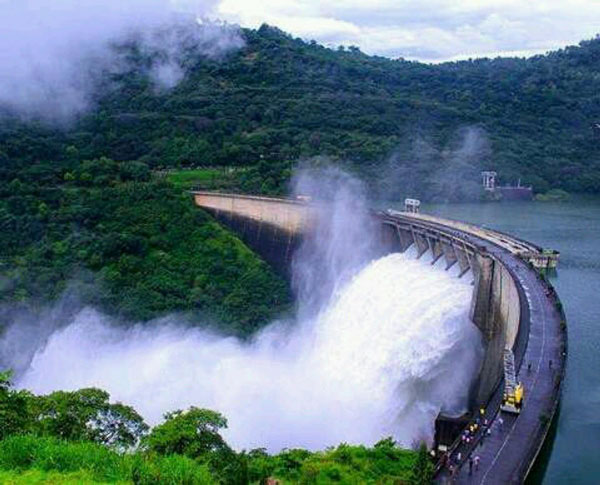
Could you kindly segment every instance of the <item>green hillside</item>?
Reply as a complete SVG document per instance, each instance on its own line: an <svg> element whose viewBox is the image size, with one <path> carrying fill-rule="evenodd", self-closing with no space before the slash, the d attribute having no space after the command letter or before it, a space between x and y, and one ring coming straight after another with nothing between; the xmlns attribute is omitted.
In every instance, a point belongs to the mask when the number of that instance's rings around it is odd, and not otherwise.
<svg viewBox="0 0 600 485"><path fill-rule="evenodd" d="M193 205L190 197L168 181L151 176L147 166L140 162L117 162L104 158L82 162L75 158L61 162L42 162L13 168L0 185L0 302L48 302L60 297L67 288L74 288L82 304L92 304L112 314L131 320L146 320L176 311L187 312L192 321L210 322L228 333L247 336L287 308L290 297L285 283L238 239Z"/></svg>
<svg viewBox="0 0 600 485"><path fill-rule="evenodd" d="M431 65L364 55L357 49L333 50L289 36L275 28L264 26L257 30L243 30L245 47L216 62L190 52L186 61L187 77L172 91L157 93L142 70L147 59L132 52L132 71L118 78L119 87L100 99L99 108L66 132L48 133L40 141L31 126L5 125L0 134L0 148L9 159L34 160L65 157L66 147L73 146L82 160L106 156L116 160L141 160L153 167L192 166L253 166L262 158L271 161L293 161L306 156L328 155L360 170L365 176L381 172L382 164L393 175L395 192L410 192L423 198L441 197L452 198L467 197L471 194L447 190L439 180L459 170L477 183L480 168L496 169L506 182L532 183L537 191L559 188L574 192L598 192L600 188L600 159L597 154L600 132L595 123L600 122L600 38L545 55L526 59L487 59ZM467 126L484 141L467 137L466 146L461 146Z"/></svg>
<svg viewBox="0 0 600 485"><path fill-rule="evenodd" d="M324 156L363 176L380 197L413 196L428 200L456 200L480 198L479 170L496 169L503 181L533 184L537 193L552 189L596 193L600 191L600 68L600 37L544 56L527 59L487 59L432 65L367 56L355 48L334 50L293 38L273 27L264 26L257 30L242 30L245 46L216 61L189 50L185 56L186 78L172 90L158 92L147 77L148 58L133 45L121 46L131 60L129 71L98 82L111 87L98 93L97 108L70 126L58 128L3 116L0 126L0 301L17 301L56 299L73 279L90 284L91 292L79 285L83 300L128 318L144 319L179 310L210 317L230 330L245 335L285 308L290 298L283 282L238 240L192 206L182 191L198 183L205 187L268 194L284 193L294 165L304 158Z"/></svg>

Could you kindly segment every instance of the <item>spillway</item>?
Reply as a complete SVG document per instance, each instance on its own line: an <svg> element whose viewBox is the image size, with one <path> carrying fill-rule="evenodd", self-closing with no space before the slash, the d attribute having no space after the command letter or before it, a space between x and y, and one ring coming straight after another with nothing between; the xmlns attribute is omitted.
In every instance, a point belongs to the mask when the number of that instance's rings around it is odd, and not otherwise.
<svg viewBox="0 0 600 485"><path fill-rule="evenodd" d="M474 447L487 455L484 461L486 469L476 481L495 483L522 482L529 474L548 436L552 419L557 413L567 357L567 324L560 299L543 274L556 268L560 253L507 234L460 222L427 215L390 210L365 212L353 204L361 190L346 190L346 196L339 197L335 190L324 190L318 182L322 177L300 187L301 198L282 199L198 191L192 193L195 204L235 231L248 244L284 275L298 249L307 247L306 240L318 242L311 249L321 253L325 262L329 251L322 249L322 239L314 236L322 231L323 221L332 220L337 231L339 244L333 246L335 256L366 254L360 234L371 234L371 247L382 254L415 250L418 258L427 259L436 264L445 259L446 268L461 268L457 278L471 276L474 282L469 316L481 333L485 350L477 377L469 392L469 413L459 419L453 419L445 408L436 421L435 451L437 459L437 475L442 479L447 470L444 466L447 456L461 466L459 473L468 481L464 465ZM511 416L511 426L498 427L500 406L504 395L504 358L506 349L512 351L518 378L525 386L525 403L517 419ZM483 440L463 446L459 438L462 429L483 407L485 416L495 428L496 439L487 440L483 450L478 447ZM522 370L524 361L533 365L531 373ZM449 367L460 370L463 363L451 361ZM350 249L335 254L340 246ZM329 274L317 269L317 275Z"/></svg>
<svg viewBox="0 0 600 485"><path fill-rule="evenodd" d="M319 449L342 442L372 444L389 435L408 447L418 440L432 440L434 420L441 409L447 414L457 414L466 410L470 383L479 368L482 349L480 333L468 318L472 289L470 280L418 259L409 251L371 261L332 296L328 304L315 316L303 321L275 322L264 329L250 344L185 326L175 316L128 328L116 327L108 318L89 308L77 314L67 326L55 332L37 352L28 368L17 384L38 393L95 386L108 390L114 399L134 406L152 425L159 422L164 412L193 405L218 410L230 420L225 437L236 449L264 447L273 452L288 447Z"/></svg>

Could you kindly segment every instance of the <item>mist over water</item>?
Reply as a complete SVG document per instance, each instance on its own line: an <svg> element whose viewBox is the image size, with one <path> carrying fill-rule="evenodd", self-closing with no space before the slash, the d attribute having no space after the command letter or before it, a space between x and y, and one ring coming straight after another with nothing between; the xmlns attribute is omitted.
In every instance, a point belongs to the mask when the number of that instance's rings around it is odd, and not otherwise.
<svg viewBox="0 0 600 485"><path fill-rule="evenodd" d="M292 180L293 196L309 197L317 208L314 219L312 231L304 240L293 256L292 265L292 285L297 297L299 318L304 319L321 310L335 293L341 287L368 262L376 258L381 252L378 242L374 236L376 232L375 223L368 210L368 202L363 182L334 166L315 169L305 168L298 170Z"/></svg>
<svg viewBox="0 0 600 485"><path fill-rule="evenodd" d="M39 347L27 369L18 377L18 386L40 393L94 386L108 390L113 398L132 405L152 424L159 423L164 412L193 405L223 412L230 422L224 437L236 448L266 447L270 452L293 447L319 449L342 442L372 444L389 435L408 447L419 440L432 438L434 419L440 410L458 414L466 408L468 387L479 365L481 344L479 333L468 317L472 288L469 277L457 278L456 273L424 259L417 260L413 251L376 258L377 245L368 229L368 212L360 184L336 172L301 175L295 192L323 194L330 209L319 216L312 234L299 250L294 261L295 283L299 300L298 313L293 322L273 322L248 343L187 326L174 315L145 325L116 326L109 318L88 307L74 315Z"/></svg>

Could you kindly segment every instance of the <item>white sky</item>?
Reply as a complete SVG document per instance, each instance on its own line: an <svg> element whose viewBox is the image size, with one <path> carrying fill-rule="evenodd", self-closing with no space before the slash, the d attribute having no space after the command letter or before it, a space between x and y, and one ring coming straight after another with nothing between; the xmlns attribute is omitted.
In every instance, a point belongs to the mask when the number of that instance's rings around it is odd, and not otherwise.
<svg viewBox="0 0 600 485"><path fill-rule="evenodd" d="M216 17L248 27L257 27L265 22L304 39L313 39L325 45L358 45L365 53L433 62L461 58L504 55L520 56L542 53L591 38L600 32L600 0L343 0L218 0L212 3Z"/></svg>

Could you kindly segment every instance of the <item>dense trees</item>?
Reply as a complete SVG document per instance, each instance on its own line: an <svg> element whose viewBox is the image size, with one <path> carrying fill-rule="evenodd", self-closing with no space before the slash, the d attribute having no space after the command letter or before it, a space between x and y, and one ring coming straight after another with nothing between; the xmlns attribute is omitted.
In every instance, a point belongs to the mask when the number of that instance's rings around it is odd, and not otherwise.
<svg viewBox="0 0 600 485"><path fill-rule="evenodd" d="M213 452L222 450L227 446L219 433L222 428L227 428L227 420L217 412L209 410L192 407L186 411L179 410L167 413L163 424L156 426L146 440L149 449L164 454L179 454L194 458L201 458Z"/></svg>
<svg viewBox="0 0 600 485"><path fill-rule="evenodd" d="M33 431L45 436L52 436L72 441L89 441L121 449L127 449L137 445L141 437L145 435L148 429L141 416L131 407L118 403L112 405L109 401L109 394L103 390L92 388L88 388L72 392L57 391L46 396L32 398L32 407Z"/></svg>
<svg viewBox="0 0 600 485"><path fill-rule="evenodd" d="M190 51L186 57L186 76L174 89L157 91L146 78L139 56L132 55L131 73L98 84L112 87L97 94L96 108L65 129L3 117L0 121L0 300L15 301L56 298L75 277L85 303L92 303L125 317L144 320L175 310L201 314L229 331L245 336L282 309L289 298L283 283L233 237L192 206L157 170L206 165L217 167L203 183L214 187L273 195L284 194L293 166L304 157L324 156L362 174L381 197L412 196L439 201L480 198L479 170L497 169L503 182L532 183L538 193L554 189L591 192L600 191L600 160L598 156L600 103L598 67L600 42L598 38L547 55L524 59L482 59L434 65L368 56L355 49L333 50L294 38L273 27L264 26L257 30L242 30L246 45L223 59L208 59Z"/></svg>
<svg viewBox="0 0 600 485"><path fill-rule="evenodd" d="M129 449L136 446L149 429L141 417L132 407L117 403L113 404L109 402L109 394L101 389L90 388L69 392L59 391L43 396L36 396L26 391L18 391L11 388L10 373L4 371L0 376L0 439L15 434L29 433L39 436L49 436L71 441L89 441L123 450Z"/></svg>
<svg viewBox="0 0 600 485"><path fill-rule="evenodd" d="M433 477L433 465L430 458L427 447L425 443L421 443L419 447L417 458L413 466L411 476L410 483L413 485L426 485L432 483Z"/></svg>
<svg viewBox="0 0 600 485"><path fill-rule="evenodd" d="M0 440L12 434L30 430L31 422L30 413L28 408L31 395L26 391L16 391L11 388L11 373L7 371L0 373Z"/></svg>
<svg viewBox="0 0 600 485"><path fill-rule="evenodd" d="M189 53L186 78L173 90L158 92L140 75L120 76L118 87L99 97L98 108L65 132L13 122L4 124L0 130L0 157L16 160L39 161L68 157L89 160L107 156L117 161L141 160L151 168L200 165L255 166L261 159L282 161L317 155L327 155L343 161L366 174L377 174L371 169L394 154L393 167L408 170L416 160L422 175L409 182L398 176L395 181L398 188L426 197L436 174L447 166L443 153L459 149L461 128L475 125L488 140L491 149L476 162L476 170L484 167L497 170L506 182L533 183L539 192L558 187L570 191L600 191L600 160L597 156L600 108L598 65L600 58L600 38L586 41L577 46L528 59L481 59L432 65L367 56L357 49L333 50L293 38L272 27L264 26L257 30L243 30L246 45L223 60L211 60ZM275 177L264 186L253 186L248 189L269 191Z"/></svg>
<svg viewBox="0 0 600 485"><path fill-rule="evenodd" d="M221 483L230 484L263 484L270 477L285 483L403 483L410 479L418 483L427 483L431 475L431 466L426 450L417 456L414 451L400 449L391 438L384 439L371 448L343 444L318 453L294 448L272 456L261 449L238 452L229 447L221 435L227 424L225 417L214 411L192 407L188 410L166 413L164 422L150 429L133 408L119 403L110 403L108 393L98 389L84 389L68 392L59 391L45 396L37 396L25 391L17 391L11 388L8 374L3 372L0 376L0 479L16 483L46 479L50 483L118 483L152 484L156 483L193 484Z"/></svg>
<svg viewBox="0 0 600 485"><path fill-rule="evenodd" d="M190 198L163 180L150 177L148 166L141 162L118 162L102 157L94 160L33 163L22 167L5 168L0 183L0 251L2 256L0 298L5 301L46 300L58 297L70 282L76 287L83 303L91 303L125 318L146 320L172 311L188 311L204 322L213 322L226 332L246 336L286 307L289 299L285 284L242 243L193 205Z"/></svg>

